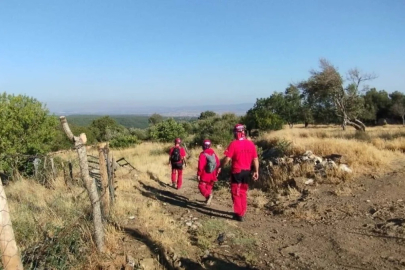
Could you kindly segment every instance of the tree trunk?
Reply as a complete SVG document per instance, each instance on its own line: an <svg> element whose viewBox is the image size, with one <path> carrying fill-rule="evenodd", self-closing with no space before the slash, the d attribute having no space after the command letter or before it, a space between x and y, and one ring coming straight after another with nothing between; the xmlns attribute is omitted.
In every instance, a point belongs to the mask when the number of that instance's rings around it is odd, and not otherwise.
<svg viewBox="0 0 405 270"><path fill-rule="evenodd" d="M1 228L0 235L0 245L2 260L2 265L5 270L23 270L23 268L18 248L15 240L14 233L11 221L9 209L5 192L1 180L0 182L0 211L1 209L0 218L0 224Z"/></svg>
<svg viewBox="0 0 405 270"><path fill-rule="evenodd" d="M101 253L104 249L104 234L100 204L99 196L97 190L95 179L91 178L89 174L88 164L87 157L86 149L85 145L87 141L86 135L83 133L79 135L79 137L73 135L65 117L61 115L60 121L67 137L73 142L78 154L79 160L79 164L82 178L84 182L93 210L93 221L95 229L94 236L95 234L95 241L98 249Z"/></svg>
<svg viewBox="0 0 405 270"><path fill-rule="evenodd" d="M361 126L356 123L353 122L349 120L346 120L346 125L348 125L353 126L356 130L361 131L365 131Z"/></svg>
<svg viewBox="0 0 405 270"><path fill-rule="evenodd" d="M104 152L105 148L104 148L106 144L105 143L101 143L98 147L99 155L99 160L100 178L102 186L101 197L101 207L103 215L104 218L108 218L110 210L109 194L108 181L107 166Z"/></svg>
<svg viewBox="0 0 405 270"><path fill-rule="evenodd" d="M364 131L365 133L366 129L366 125L365 127L364 123L362 123L359 119L355 118L354 121L354 122L360 126L363 132Z"/></svg>

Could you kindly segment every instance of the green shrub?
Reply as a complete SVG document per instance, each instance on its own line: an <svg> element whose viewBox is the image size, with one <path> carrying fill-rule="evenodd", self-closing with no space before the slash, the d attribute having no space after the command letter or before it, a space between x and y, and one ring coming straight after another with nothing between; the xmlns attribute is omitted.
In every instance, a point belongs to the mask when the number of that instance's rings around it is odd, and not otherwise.
<svg viewBox="0 0 405 270"><path fill-rule="evenodd" d="M124 148L133 146L139 143L139 141L137 137L133 135L121 135L116 137L115 137L111 140L109 144L111 148Z"/></svg>
<svg viewBox="0 0 405 270"><path fill-rule="evenodd" d="M233 134L232 132L233 128L236 124L240 122L240 117L238 117L234 114L225 114L221 116L222 117L217 116L206 118L199 120L196 132L193 143L194 145L201 146L202 141L205 139L210 139L213 144L217 144L221 145L226 146L231 142L233 138Z"/></svg>
<svg viewBox="0 0 405 270"><path fill-rule="evenodd" d="M163 142L172 142L176 137L182 138L186 137L186 132L182 124L175 121L175 120L171 118L166 120L165 120L154 125L149 128L149 135L151 139L156 141Z"/></svg>
<svg viewBox="0 0 405 270"><path fill-rule="evenodd" d="M16 168L18 165L18 160L14 155L33 155L47 153L51 148L55 139L58 124L58 119L48 114L50 113L42 103L33 98L22 95L11 95L4 92L0 96L0 157L1 161L0 163L1 169L5 170L11 167Z"/></svg>
<svg viewBox="0 0 405 270"><path fill-rule="evenodd" d="M130 134L135 136L140 140L147 140L148 138L148 133L147 129L134 128L130 128L132 129L129 129Z"/></svg>

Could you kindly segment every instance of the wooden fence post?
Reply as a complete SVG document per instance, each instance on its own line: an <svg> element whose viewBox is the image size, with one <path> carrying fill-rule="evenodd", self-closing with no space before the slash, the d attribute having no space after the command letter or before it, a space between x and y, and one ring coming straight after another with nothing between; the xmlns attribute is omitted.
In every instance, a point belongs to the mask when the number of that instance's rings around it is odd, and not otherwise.
<svg viewBox="0 0 405 270"><path fill-rule="evenodd" d="M0 224L1 228L0 235L0 245L2 260L3 268L6 270L23 270L23 268L18 248L15 239L11 221L9 209L5 192L1 180L0 182Z"/></svg>
<svg viewBox="0 0 405 270"><path fill-rule="evenodd" d="M105 143L100 143L98 147L99 155L99 167L101 184L102 188L101 195L101 205L104 218L108 218L110 210L109 191L107 167L104 151Z"/></svg>
<svg viewBox="0 0 405 270"><path fill-rule="evenodd" d="M114 191L112 194L111 191L111 185L113 172L112 161L111 163L112 157L112 152L110 151L108 143L107 143L105 147L106 154L107 166L108 180L109 184L110 198L110 200L112 196L112 198L111 202L113 203L114 200L113 195Z"/></svg>
<svg viewBox="0 0 405 270"><path fill-rule="evenodd" d="M53 157L50 157L51 169L52 179L54 182L56 175L56 171L54 163L54 161Z"/></svg>
<svg viewBox="0 0 405 270"><path fill-rule="evenodd" d="M60 121L67 137L73 142L78 154L79 160L79 164L82 178L84 182L93 210L93 221L95 229L95 240L97 247L100 252L104 251L104 232L102 220L101 210L99 197L95 180L90 177L89 173L87 157L86 149L85 145L87 141L86 135L83 133L78 137L73 135L65 117L61 115Z"/></svg>
<svg viewBox="0 0 405 270"><path fill-rule="evenodd" d="M71 161L69 160L68 166L69 170L69 175L72 182L73 182L74 178L73 180L73 166Z"/></svg>
<svg viewBox="0 0 405 270"><path fill-rule="evenodd" d="M114 177L114 173L115 159L116 158L112 157L112 173L110 178L109 179L109 183L110 199L111 206L113 206L115 200L115 196Z"/></svg>

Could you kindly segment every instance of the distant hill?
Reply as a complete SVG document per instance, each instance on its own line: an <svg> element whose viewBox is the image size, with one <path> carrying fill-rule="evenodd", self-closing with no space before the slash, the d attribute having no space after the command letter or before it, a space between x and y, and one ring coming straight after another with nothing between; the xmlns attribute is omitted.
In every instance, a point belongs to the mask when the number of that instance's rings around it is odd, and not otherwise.
<svg viewBox="0 0 405 270"><path fill-rule="evenodd" d="M239 104L208 105L190 106L168 107L153 106L145 107L139 107L129 106L131 107L122 106L109 108L102 111L98 110L86 109L72 111L54 112L57 115L117 115L124 115L126 116L131 115L142 116L140 115L148 116L154 113L157 113L165 116L198 117L201 112L209 110L221 114L230 112L231 113L235 113L237 115L243 115L254 105L251 103L243 103Z"/></svg>
<svg viewBox="0 0 405 270"><path fill-rule="evenodd" d="M148 127L148 121L149 115L108 115L112 118L119 124L124 126L128 128L139 128L143 129ZM101 115L88 115L82 114L84 115L70 115L66 116L69 123L79 126L89 126L93 120L101 117L107 114ZM172 117L178 121L184 120L185 121L189 121L197 118L195 117Z"/></svg>

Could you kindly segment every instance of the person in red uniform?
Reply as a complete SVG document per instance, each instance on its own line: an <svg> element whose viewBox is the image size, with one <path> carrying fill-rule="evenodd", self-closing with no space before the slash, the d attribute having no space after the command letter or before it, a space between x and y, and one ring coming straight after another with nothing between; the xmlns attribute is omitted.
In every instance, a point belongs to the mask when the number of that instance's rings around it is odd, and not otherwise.
<svg viewBox="0 0 405 270"><path fill-rule="evenodd" d="M210 205L213 196L212 191L214 185L217 180L217 176L219 173L220 163L219 159L217 155L211 147L211 140L204 140L202 145L203 151L200 153L198 161L197 178L199 182L198 187L201 193L206 199L206 204Z"/></svg>
<svg viewBox="0 0 405 270"><path fill-rule="evenodd" d="M252 177L254 181L257 181L259 176L259 165L257 151L254 143L246 138L244 125L238 123L234 128L234 140L229 145L224 153L226 157L222 160L221 169L232 160L231 173L231 193L233 202L234 214L234 220L243 221L247 208L247 197L248 183L250 179ZM252 162L253 164L253 174L251 175Z"/></svg>
<svg viewBox="0 0 405 270"><path fill-rule="evenodd" d="M184 149L180 146L181 140L180 138L176 138L174 142L175 146L170 149L169 156L169 163L167 164L171 165L172 171L171 178L172 182L172 186L175 188L180 189L182 185L182 179L183 165L185 162L186 153Z"/></svg>

